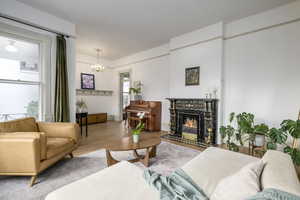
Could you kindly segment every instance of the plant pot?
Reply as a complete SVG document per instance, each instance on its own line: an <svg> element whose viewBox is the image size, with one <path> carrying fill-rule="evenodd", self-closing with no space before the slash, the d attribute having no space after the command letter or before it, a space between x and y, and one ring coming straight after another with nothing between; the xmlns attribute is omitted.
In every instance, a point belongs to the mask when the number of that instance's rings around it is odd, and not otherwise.
<svg viewBox="0 0 300 200"><path fill-rule="evenodd" d="M139 135L135 134L133 136L133 141L134 143L138 143L139 141Z"/></svg>
<svg viewBox="0 0 300 200"><path fill-rule="evenodd" d="M77 113L83 113L87 112L87 109L86 108L78 107L76 110Z"/></svg>
<svg viewBox="0 0 300 200"><path fill-rule="evenodd" d="M138 94L134 95L134 100L139 101L137 100L142 100L142 95Z"/></svg>

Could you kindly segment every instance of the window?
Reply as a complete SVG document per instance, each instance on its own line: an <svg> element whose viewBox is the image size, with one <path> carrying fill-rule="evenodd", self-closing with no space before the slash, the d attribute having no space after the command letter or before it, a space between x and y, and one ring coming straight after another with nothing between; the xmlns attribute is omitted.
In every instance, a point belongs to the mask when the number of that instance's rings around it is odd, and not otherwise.
<svg viewBox="0 0 300 200"><path fill-rule="evenodd" d="M30 40L27 41L5 35L0 35L0 93L1 97L0 106L0 121L5 121L18 118L31 116L37 119L41 119L41 80L40 65L41 61L40 48L39 42L35 43Z"/></svg>

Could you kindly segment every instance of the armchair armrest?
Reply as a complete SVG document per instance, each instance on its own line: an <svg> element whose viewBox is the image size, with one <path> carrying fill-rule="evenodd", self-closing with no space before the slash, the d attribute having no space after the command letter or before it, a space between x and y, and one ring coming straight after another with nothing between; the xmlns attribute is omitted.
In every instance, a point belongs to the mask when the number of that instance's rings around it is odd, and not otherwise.
<svg viewBox="0 0 300 200"><path fill-rule="evenodd" d="M59 122L55 123L45 122L37 122L39 130L45 133L47 137L67 138L70 138L74 140L74 142L78 144L79 143L81 138L80 133L79 126L75 123L63 123Z"/></svg>
<svg viewBox="0 0 300 200"><path fill-rule="evenodd" d="M25 133L5 133L0 134L0 174L20 173L20 174L37 174L39 170L40 166L41 155L40 142L40 134L35 132L27 132Z"/></svg>

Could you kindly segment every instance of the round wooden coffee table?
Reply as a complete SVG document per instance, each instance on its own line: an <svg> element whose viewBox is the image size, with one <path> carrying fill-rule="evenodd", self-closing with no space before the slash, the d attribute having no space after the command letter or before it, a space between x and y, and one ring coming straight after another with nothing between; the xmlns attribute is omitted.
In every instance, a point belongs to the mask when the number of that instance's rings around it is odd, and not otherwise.
<svg viewBox="0 0 300 200"><path fill-rule="evenodd" d="M121 162L113 158L110 152L111 151L133 151L134 159L128 160L130 162L142 162L147 168L149 165L149 159L155 157L156 155L156 147L161 143L160 134L154 133L144 133L140 135L139 143L135 144L133 141L132 136L126 137L121 137L123 138L108 141L109 145L108 143L105 148L106 150L107 165L110 166L119 162ZM139 155L137 151L137 150L141 149L145 149L145 155Z"/></svg>

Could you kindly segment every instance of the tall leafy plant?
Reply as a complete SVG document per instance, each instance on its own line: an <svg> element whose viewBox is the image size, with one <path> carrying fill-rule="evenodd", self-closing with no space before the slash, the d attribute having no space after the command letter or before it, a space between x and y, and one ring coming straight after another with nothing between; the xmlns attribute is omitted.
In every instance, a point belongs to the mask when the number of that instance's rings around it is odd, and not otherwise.
<svg viewBox="0 0 300 200"><path fill-rule="evenodd" d="M233 111L231 114L230 112L229 120L230 124L226 126L221 126L219 131L221 136L222 141L223 143L225 139L226 140L226 144L229 150L234 151L239 151L239 146L236 144L235 144L234 140L239 141L240 141L241 146L242 144L240 138L241 138L239 134L233 126L234 121L235 117L235 113Z"/></svg>
<svg viewBox="0 0 300 200"><path fill-rule="evenodd" d="M243 141L243 139L246 141L248 141L253 144L256 138L257 133L258 134L263 135L267 135L269 128L266 124L263 123L259 124L255 124L254 120L255 118L254 114L250 113L243 112L243 113L238 114L237 117L238 130L241 136L245 136L245 138L242 138L239 140Z"/></svg>
<svg viewBox="0 0 300 200"><path fill-rule="evenodd" d="M283 145L284 149L284 152L290 155L293 161L296 165L300 165L300 151L297 145L297 141L300 137L300 119L296 120L285 120L280 124L280 128L279 129L273 128L269 131L268 137L269 141L267 144L267 148L270 149L277 149L277 145ZM289 137L292 138L293 142L291 145L288 141Z"/></svg>
<svg viewBox="0 0 300 200"><path fill-rule="evenodd" d="M284 120L281 124L281 130L288 135L293 138L293 143L292 145L288 145L284 148L284 152L289 154L296 165L300 165L300 151L297 144L297 141L300 137L300 119L299 119L295 121L293 120Z"/></svg>

